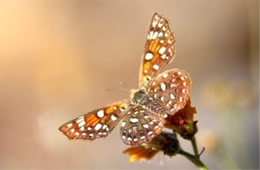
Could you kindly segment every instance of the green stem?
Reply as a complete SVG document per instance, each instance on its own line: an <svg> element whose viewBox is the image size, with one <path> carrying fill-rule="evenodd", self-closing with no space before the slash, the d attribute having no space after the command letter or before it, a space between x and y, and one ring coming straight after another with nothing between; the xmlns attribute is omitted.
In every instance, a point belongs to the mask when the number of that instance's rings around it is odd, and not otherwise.
<svg viewBox="0 0 260 170"><path fill-rule="evenodd" d="M178 153L183 156L190 160L193 164L194 164L201 170L208 170L208 168L204 164L198 157L187 152L181 149Z"/></svg>
<svg viewBox="0 0 260 170"><path fill-rule="evenodd" d="M198 152L197 144L195 136L191 139L191 141L192 145L195 156L199 159L200 156Z"/></svg>

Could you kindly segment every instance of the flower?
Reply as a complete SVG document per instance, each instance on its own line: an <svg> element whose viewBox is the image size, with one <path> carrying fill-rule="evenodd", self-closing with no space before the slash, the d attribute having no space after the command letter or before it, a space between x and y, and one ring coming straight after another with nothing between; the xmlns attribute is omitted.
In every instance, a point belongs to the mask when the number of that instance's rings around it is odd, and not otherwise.
<svg viewBox="0 0 260 170"><path fill-rule="evenodd" d="M177 133L182 137L185 139L192 139L195 134L196 134L197 130L197 121L194 121L194 114L197 113L196 108L191 106L191 100L189 99L186 104L184 108L180 110L176 113L173 115L168 116L168 117L166 120L166 122L165 127L171 129Z"/></svg>
<svg viewBox="0 0 260 170"><path fill-rule="evenodd" d="M135 162L137 160L143 161L145 160L149 160L155 156L160 150L156 150L151 148L147 148L144 146L140 146L136 147L131 147L127 149L122 153L127 154L130 156L129 161L130 162Z"/></svg>
<svg viewBox="0 0 260 170"><path fill-rule="evenodd" d="M130 155L129 162L134 162L137 160L143 161L152 159L155 155L161 151L166 155L170 156L174 156L175 155L179 152L180 148L179 142L175 133L163 132L161 132L158 136L154 137L151 142L143 144L143 145L136 147L131 147L125 150L123 153Z"/></svg>

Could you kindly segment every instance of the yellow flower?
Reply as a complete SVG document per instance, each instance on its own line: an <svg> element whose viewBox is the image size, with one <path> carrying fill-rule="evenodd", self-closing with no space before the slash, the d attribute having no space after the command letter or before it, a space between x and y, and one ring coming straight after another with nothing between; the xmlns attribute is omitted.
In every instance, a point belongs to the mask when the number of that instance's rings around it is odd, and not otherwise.
<svg viewBox="0 0 260 170"><path fill-rule="evenodd" d="M159 152L160 150L153 149L151 148L147 148L144 146L140 146L136 147L131 147L125 150L123 153L128 154L130 156L129 161L130 162L132 163L136 161L137 160L143 161L145 160L149 160Z"/></svg>

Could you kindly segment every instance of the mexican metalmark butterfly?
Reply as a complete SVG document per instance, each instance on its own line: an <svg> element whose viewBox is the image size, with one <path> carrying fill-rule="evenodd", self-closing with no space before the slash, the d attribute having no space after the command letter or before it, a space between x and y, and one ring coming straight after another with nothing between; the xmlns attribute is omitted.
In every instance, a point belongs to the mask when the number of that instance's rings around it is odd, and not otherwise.
<svg viewBox="0 0 260 170"><path fill-rule="evenodd" d="M154 137L160 133L165 123L165 119L168 115L172 115L185 106L187 100L188 100L191 87L191 81L188 73L184 71L177 69L168 70L160 74L159 73L164 67L174 59L175 49L175 38L171 31L167 20L161 16L155 13L152 18L141 63L139 78L139 89L132 89L130 93L130 99L123 100L95 110L70 121L62 125L59 129L62 132L70 139L74 139L93 140L99 138L106 137L121 121L121 127L120 132L123 142L128 145L137 146L150 141Z"/></svg>

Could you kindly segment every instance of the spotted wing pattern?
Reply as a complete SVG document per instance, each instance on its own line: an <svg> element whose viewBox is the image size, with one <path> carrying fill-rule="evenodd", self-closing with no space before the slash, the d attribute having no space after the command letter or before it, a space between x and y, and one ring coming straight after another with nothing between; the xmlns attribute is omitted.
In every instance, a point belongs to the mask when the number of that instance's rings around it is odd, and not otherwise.
<svg viewBox="0 0 260 170"><path fill-rule="evenodd" d="M97 138L99 138L107 136L124 116L128 106L128 102L126 99L125 101L121 101L110 105L103 108L98 109L72 120L62 125L59 129L62 132L70 139L74 139L93 140Z"/></svg>
<svg viewBox="0 0 260 170"><path fill-rule="evenodd" d="M150 112L147 110L139 106L133 106L127 113L127 114L124 118L121 123L121 127L120 132L122 141L126 144L134 146L137 146L147 142L151 141L153 137L159 135L165 123L165 119L160 116Z"/></svg>
<svg viewBox="0 0 260 170"><path fill-rule="evenodd" d="M154 137L160 133L165 123L165 119L168 115L172 115L185 106L188 99L191 87L191 81L187 72L176 69L167 71L160 74L159 73L165 66L173 60L175 52L175 38L171 31L167 20L156 13L155 13L152 18L143 55L141 62L139 78L139 88L147 93L147 100L141 105L132 103L128 100L124 100L96 110L81 116L62 125L59 129L62 132L70 139L75 139L92 140L107 136L122 119L120 132L123 142L128 145L137 146L150 141Z"/></svg>
<svg viewBox="0 0 260 170"><path fill-rule="evenodd" d="M175 39L169 27L168 22L167 20L156 13L155 13L152 18L150 26L148 33L147 40L145 46L144 53L141 62L139 77L139 87L141 88L145 88L149 87L149 84L155 77L163 67L173 60L175 52Z"/></svg>
<svg viewBox="0 0 260 170"><path fill-rule="evenodd" d="M189 74L184 71L176 69L172 69L164 72L158 75L156 79L151 83L151 85L148 90L148 93L153 96L158 103L162 106L167 113L168 114L172 115L184 107L189 97L190 92L191 88L191 81L189 75Z"/></svg>

